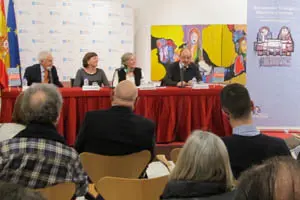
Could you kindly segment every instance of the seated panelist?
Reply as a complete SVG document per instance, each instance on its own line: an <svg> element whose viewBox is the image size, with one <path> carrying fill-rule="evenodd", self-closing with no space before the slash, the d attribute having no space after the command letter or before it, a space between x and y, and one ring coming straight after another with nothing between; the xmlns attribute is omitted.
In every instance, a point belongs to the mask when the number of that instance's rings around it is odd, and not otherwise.
<svg viewBox="0 0 300 200"><path fill-rule="evenodd" d="M25 72L24 77L27 81L27 85L29 86L33 83L52 83L59 87L63 87L62 83L60 82L58 77L56 68L53 64L53 58L50 52L45 51L41 51L38 56L39 64L36 64L32 66L26 68Z"/></svg>
<svg viewBox="0 0 300 200"><path fill-rule="evenodd" d="M128 80L135 84L136 86L140 86L141 82L141 80L143 77L144 76L141 68L136 67L136 58L134 54L129 52L124 54L123 55L121 58L121 63L123 67L120 68L114 79L114 81L113 85L115 86L120 82L124 80Z"/></svg>
<svg viewBox="0 0 300 200"><path fill-rule="evenodd" d="M170 86L179 86L183 85L184 86L188 86L192 85L192 78L196 78L197 81L201 81L202 79L198 66L192 62L192 56L190 50L186 48L185 48L181 50L180 55L180 60L169 65L167 69L167 73L163 81L165 85ZM182 84L181 82L182 79Z"/></svg>
<svg viewBox="0 0 300 200"><path fill-rule="evenodd" d="M74 82L73 87L82 87L84 84L84 80L86 79L88 80L88 84L91 85L94 83L96 83L100 86L109 86L109 83L105 73L102 69L97 68L98 64L98 55L94 52L89 52L87 53L86 53L82 60L83 66L83 68L79 69L77 72Z"/></svg>

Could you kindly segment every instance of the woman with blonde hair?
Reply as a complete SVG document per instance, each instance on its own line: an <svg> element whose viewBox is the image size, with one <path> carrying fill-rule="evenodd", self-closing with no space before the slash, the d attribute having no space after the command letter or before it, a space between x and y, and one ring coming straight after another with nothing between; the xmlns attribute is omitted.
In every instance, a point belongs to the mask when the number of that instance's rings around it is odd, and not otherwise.
<svg viewBox="0 0 300 200"><path fill-rule="evenodd" d="M118 70L118 72L114 78L114 80L113 85L115 86L120 82L124 80L129 80L135 84L136 86L140 86L141 84L141 79L145 78L144 77L143 73L141 68L136 67L136 58L134 54L129 52L125 53L124 53L121 58L121 63L122 67Z"/></svg>
<svg viewBox="0 0 300 200"><path fill-rule="evenodd" d="M229 156L226 147L220 138L212 133L201 131L194 131L190 137L189 137L180 153L174 169L170 175L170 179L161 197L164 200L181 200L203 200L207 199L216 200L220 199L224 200L228 199L232 199L233 195L234 181L230 165Z"/></svg>

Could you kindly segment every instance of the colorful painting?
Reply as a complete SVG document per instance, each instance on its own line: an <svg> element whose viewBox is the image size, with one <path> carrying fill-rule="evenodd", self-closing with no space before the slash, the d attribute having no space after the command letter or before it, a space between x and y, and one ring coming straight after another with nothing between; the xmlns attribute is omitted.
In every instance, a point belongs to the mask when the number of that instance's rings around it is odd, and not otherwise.
<svg viewBox="0 0 300 200"><path fill-rule="evenodd" d="M198 65L204 81L208 83L215 82L238 82L244 84L246 83L246 68L247 34L246 25L172 25L168 26L152 26L151 31L151 63L152 61L151 77L153 81L158 81L164 78L168 64L179 60L179 53L182 48L189 48L192 53L192 60Z"/></svg>

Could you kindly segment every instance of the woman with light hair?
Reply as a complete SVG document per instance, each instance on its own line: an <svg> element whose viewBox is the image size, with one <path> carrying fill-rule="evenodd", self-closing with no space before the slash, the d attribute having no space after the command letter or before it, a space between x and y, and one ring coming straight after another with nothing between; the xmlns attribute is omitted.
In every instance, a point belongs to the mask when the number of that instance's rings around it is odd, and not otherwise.
<svg viewBox="0 0 300 200"><path fill-rule="evenodd" d="M229 156L226 147L220 138L212 133L200 131L194 131L190 137L189 137L180 153L174 169L170 175L170 179L161 197L164 200L193 200L203 200L207 199L220 200L232 199L233 195L234 183L235 182L233 177L230 165Z"/></svg>
<svg viewBox="0 0 300 200"><path fill-rule="evenodd" d="M140 86L141 84L141 80L143 77L144 76L141 68L136 67L136 58L134 54L129 52L126 53L121 56L121 64L122 66L118 72L116 76L114 79L113 85L115 86L120 82L124 80L129 80L135 84L136 86Z"/></svg>

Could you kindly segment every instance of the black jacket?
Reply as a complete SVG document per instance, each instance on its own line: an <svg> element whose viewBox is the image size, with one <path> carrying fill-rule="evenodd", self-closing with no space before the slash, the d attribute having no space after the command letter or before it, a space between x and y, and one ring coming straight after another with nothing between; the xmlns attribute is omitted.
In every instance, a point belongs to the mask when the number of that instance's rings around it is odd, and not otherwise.
<svg viewBox="0 0 300 200"><path fill-rule="evenodd" d="M138 86L140 86L141 82L142 75L142 71L141 68L134 68L133 74L134 74L135 81L135 85ZM125 69L121 69L123 70L118 71L119 82L124 81L122 80L126 80L126 74Z"/></svg>
<svg viewBox="0 0 300 200"><path fill-rule="evenodd" d="M87 113L84 120L75 144L75 148L79 153L86 152L94 153L104 155L124 155L146 150L151 150L152 156L154 155L155 137L155 126L153 122L141 116L135 115L130 108L119 106L114 106L107 110L92 111Z"/></svg>
<svg viewBox="0 0 300 200"><path fill-rule="evenodd" d="M181 70L180 67L179 62L174 62L167 67L167 73L163 81L165 85L170 86L176 86L179 81L180 83L181 78L180 71ZM195 77L198 80L196 81L201 81L202 79L199 69L197 65L193 63L190 63L187 69L183 69L183 81L187 82L191 80Z"/></svg>
<svg viewBox="0 0 300 200"><path fill-rule="evenodd" d="M220 183L207 182L193 181L182 181L172 180L170 181L169 181L165 188L163 193L161 196L161 200L230 200L234 197L234 192L227 192L224 184Z"/></svg>
<svg viewBox="0 0 300 200"><path fill-rule="evenodd" d="M35 64L35 65L28 67L27 67L25 71L24 78L26 78L28 86L29 86L33 83L40 83L42 82L41 73L40 64ZM52 66L51 71L53 83L54 84L59 87L63 87L62 83L59 80L55 66ZM50 80L49 81L50 83Z"/></svg>
<svg viewBox="0 0 300 200"><path fill-rule="evenodd" d="M249 137L247 136L234 135L222 138L225 145L226 145L230 159L231 166L233 174L237 180L241 173L253 165L261 164L265 160L275 156L291 156L290 151L283 139L271 137L261 134L258 135Z"/></svg>

